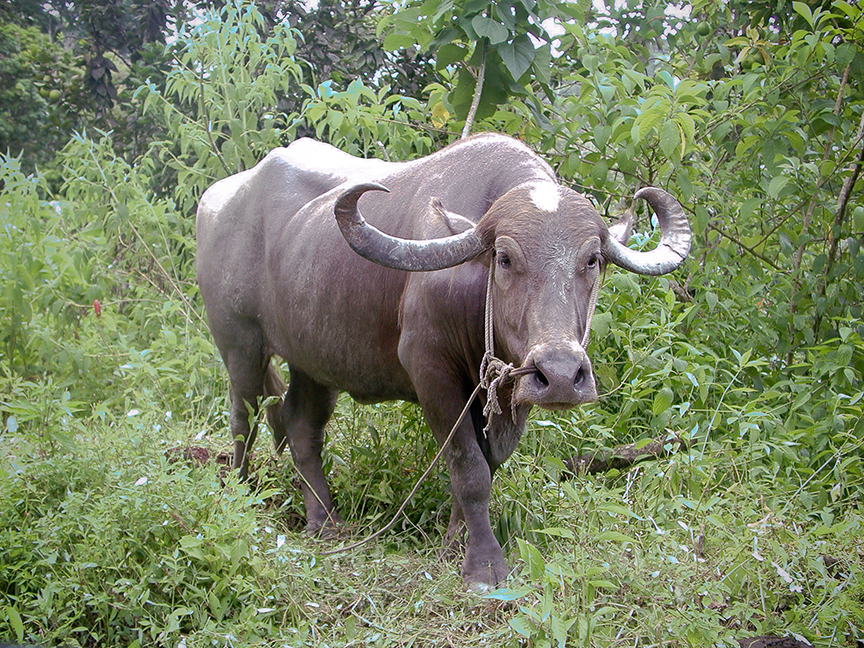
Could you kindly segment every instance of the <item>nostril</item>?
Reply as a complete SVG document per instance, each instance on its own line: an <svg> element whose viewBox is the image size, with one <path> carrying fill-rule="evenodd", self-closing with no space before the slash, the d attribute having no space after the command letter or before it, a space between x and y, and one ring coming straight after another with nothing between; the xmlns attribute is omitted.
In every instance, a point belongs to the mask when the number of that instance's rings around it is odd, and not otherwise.
<svg viewBox="0 0 864 648"><path fill-rule="evenodd" d="M574 380L574 386L577 388L583 383L586 377L586 372L584 367L580 367L576 373Z"/></svg>
<svg viewBox="0 0 864 648"><path fill-rule="evenodd" d="M543 373L543 372L537 369L534 375L535 379L541 386L545 388L549 386L549 382L547 378Z"/></svg>

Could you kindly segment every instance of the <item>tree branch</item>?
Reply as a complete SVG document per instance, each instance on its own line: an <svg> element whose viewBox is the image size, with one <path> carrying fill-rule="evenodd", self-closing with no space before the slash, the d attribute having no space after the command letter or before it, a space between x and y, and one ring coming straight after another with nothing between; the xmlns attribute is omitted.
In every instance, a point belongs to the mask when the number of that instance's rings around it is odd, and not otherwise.
<svg viewBox="0 0 864 648"><path fill-rule="evenodd" d="M815 192L809 203L802 225L802 240L796 252L794 267L796 271L800 268L803 255L806 247L807 235L812 217L816 205ZM848 80L850 65L847 65L844 72L838 92L833 113L835 117L839 116L843 98ZM822 159L823 163L827 160L830 154L833 142L836 127L832 124L825 146Z"/></svg>
<svg viewBox="0 0 864 648"><path fill-rule="evenodd" d="M833 263L836 262L836 255L838 247L838 242L840 238L840 230L844 222L849 198L853 187L860 175L862 164L864 164L864 145L862 145L858 160L855 164L852 172L845 180L838 199L838 208L835 215L834 226L829 235L829 240L831 241L828 259L825 269L825 276L827 277ZM856 136L859 141L864 139L864 112L862 113Z"/></svg>
<svg viewBox="0 0 864 648"><path fill-rule="evenodd" d="M572 457L564 461L566 468L572 473L584 472L591 474L629 467L641 458L646 456L661 457L670 453L675 449L688 447L686 441L674 433L669 432L665 435L656 438L644 445L637 443L616 447L609 453L601 454L597 453Z"/></svg>
<svg viewBox="0 0 864 648"><path fill-rule="evenodd" d="M708 223L708 228L718 233L763 262L778 272L783 272L783 269L751 247L748 246L734 237L728 234L712 223Z"/></svg>
<svg viewBox="0 0 864 648"><path fill-rule="evenodd" d="M831 271L836 263L842 227L844 225L849 198L860 174L864 158L864 144L862 144L858 159L854 165L851 174L846 177L838 198L838 206L832 227L829 233L830 244L828 258L824 268L819 293L823 297L826 293ZM862 113L857 132L857 138L860 142L864 136L864 113ZM814 334L817 334L821 325L822 315L817 312L814 318Z"/></svg>

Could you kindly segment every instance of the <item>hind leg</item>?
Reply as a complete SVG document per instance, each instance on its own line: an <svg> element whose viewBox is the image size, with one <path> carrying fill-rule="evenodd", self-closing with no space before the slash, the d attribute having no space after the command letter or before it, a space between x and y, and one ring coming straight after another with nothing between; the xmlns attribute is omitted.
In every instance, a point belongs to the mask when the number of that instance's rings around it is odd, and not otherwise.
<svg viewBox="0 0 864 648"><path fill-rule="evenodd" d="M292 368L288 388L282 408L282 425L297 469L301 476L307 519L307 533L311 535L343 522L333 508L330 492L323 471L321 456L324 440L324 428L334 409L338 392L320 385L312 380L307 374Z"/></svg>
<svg viewBox="0 0 864 648"><path fill-rule="evenodd" d="M230 346L223 346L220 350L229 375L230 387L230 425L234 442L233 467L238 470L240 477L245 479L248 475L249 455L257 434L257 419L259 399L264 395L264 377L270 358L264 355L261 333L256 329L248 329L244 331L235 330Z"/></svg>

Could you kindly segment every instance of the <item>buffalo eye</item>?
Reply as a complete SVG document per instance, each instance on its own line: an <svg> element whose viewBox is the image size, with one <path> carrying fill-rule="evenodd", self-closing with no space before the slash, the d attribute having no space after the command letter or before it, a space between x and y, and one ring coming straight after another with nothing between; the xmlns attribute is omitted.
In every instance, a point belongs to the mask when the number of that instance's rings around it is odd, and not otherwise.
<svg viewBox="0 0 864 648"><path fill-rule="evenodd" d="M587 269L593 269L597 267L599 263L599 260L597 255L595 254L590 257L586 265Z"/></svg>
<svg viewBox="0 0 864 648"><path fill-rule="evenodd" d="M504 269L508 269L511 265L511 261L509 255L505 253L498 253L498 264L500 268Z"/></svg>

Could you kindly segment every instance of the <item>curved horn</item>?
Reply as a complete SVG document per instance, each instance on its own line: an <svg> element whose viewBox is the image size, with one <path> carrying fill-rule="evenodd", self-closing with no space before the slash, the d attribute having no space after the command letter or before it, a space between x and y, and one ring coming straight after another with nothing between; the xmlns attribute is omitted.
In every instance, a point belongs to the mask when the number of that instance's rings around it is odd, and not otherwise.
<svg viewBox="0 0 864 648"><path fill-rule="evenodd" d="M478 256L483 250L482 242L473 227L457 235L438 239L422 240L409 240L393 237L383 233L368 223L359 212L357 201L367 190L389 191L386 187L374 182L356 184L345 189L335 202L334 211L341 232L352 249L366 259L389 268L408 271L431 271L455 266Z"/></svg>
<svg viewBox="0 0 864 648"><path fill-rule="evenodd" d="M630 249L613 236L609 237L604 246L603 253L610 261L627 270L644 275L661 275L675 270L683 261L689 252L691 243L691 231L682 207L672 195L661 189L652 187L645 187L635 193L635 198L643 198L649 203L657 216L661 230L661 240L654 250L643 252Z"/></svg>

